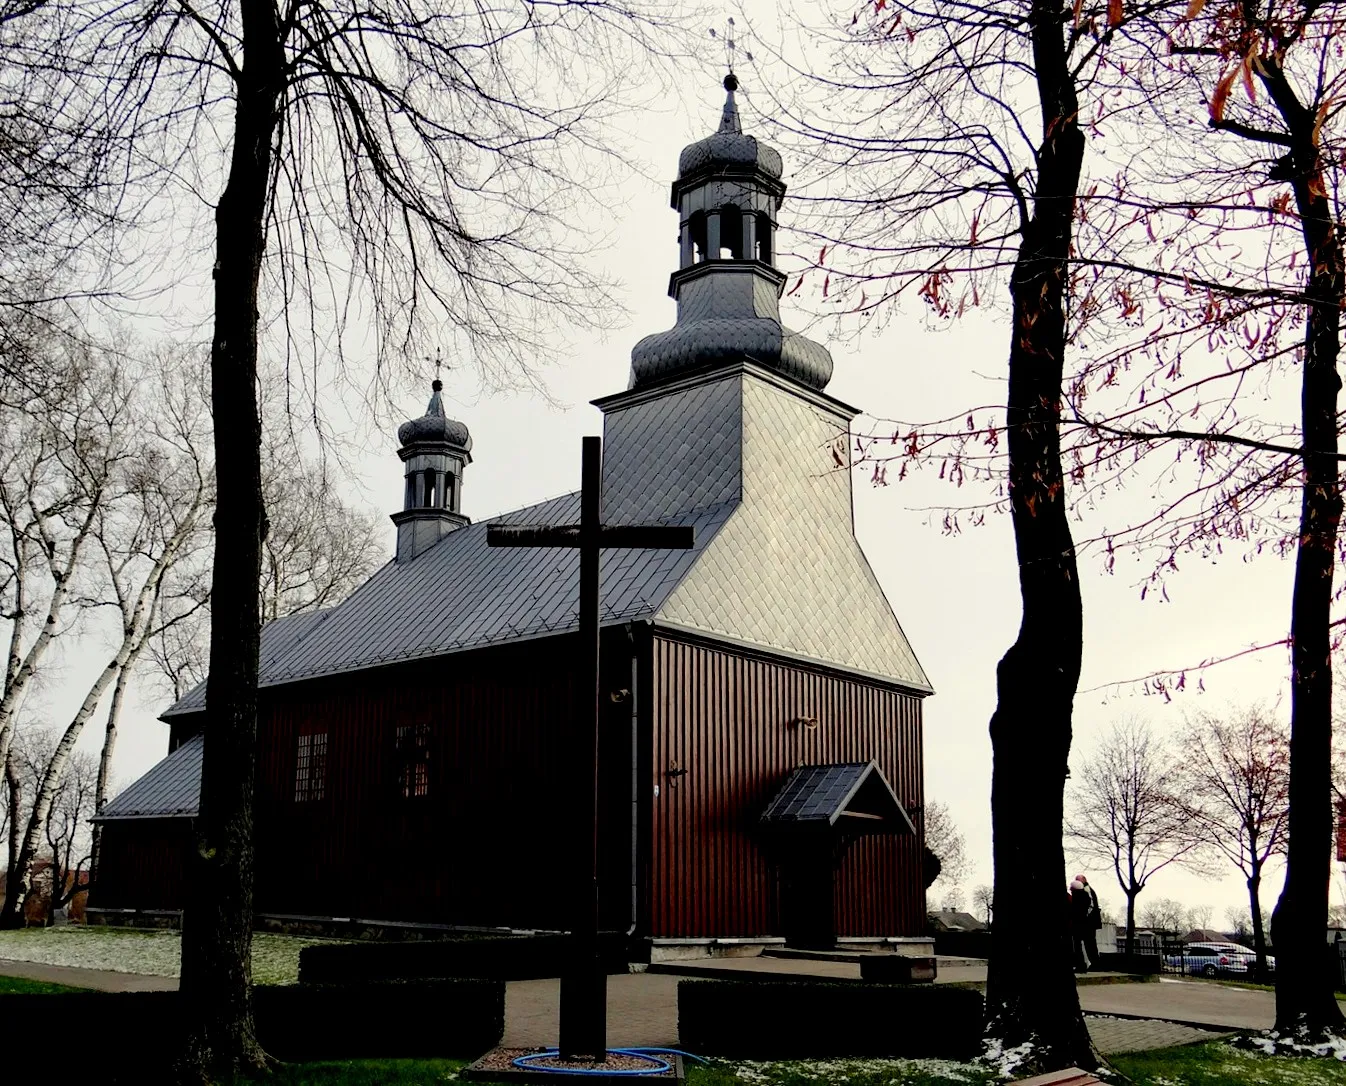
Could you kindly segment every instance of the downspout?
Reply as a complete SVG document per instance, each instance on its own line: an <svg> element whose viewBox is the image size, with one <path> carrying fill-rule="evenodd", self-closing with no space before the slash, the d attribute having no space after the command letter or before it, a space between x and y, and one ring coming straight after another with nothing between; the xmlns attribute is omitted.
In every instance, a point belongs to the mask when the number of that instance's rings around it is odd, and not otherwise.
<svg viewBox="0 0 1346 1086"><path fill-rule="evenodd" d="M631 814L630 853L630 923L626 933L627 944L638 928L639 904L640 767L638 674L639 656L633 623L626 627L630 655L630 678L628 699L630 704Z"/></svg>

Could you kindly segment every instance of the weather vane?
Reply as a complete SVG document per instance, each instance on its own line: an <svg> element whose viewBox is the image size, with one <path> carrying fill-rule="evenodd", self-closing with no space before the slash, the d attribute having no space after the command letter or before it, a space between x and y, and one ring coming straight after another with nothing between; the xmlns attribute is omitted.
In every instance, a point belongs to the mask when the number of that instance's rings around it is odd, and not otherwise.
<svg viewBox="0 0 1346 1086"><path fill-rule="evenodd" d="M709 29L709 34L712 38L722 41L725 49L725 61L729 74L733 75L736 52L736 25L733 17L729 16L726 21L726 27L722 32L713 27ZM750 63L754 58L750 52L744 51L743 55Z"/></svg>

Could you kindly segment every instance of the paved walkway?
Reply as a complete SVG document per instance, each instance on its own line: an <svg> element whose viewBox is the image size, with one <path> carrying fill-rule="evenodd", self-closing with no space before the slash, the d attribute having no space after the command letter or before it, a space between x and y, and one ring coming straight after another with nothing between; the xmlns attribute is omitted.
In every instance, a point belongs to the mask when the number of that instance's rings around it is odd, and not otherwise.
<svg viewBox="0 0 1346 1086"><path fill-rule="evenodd" d="M0 976L15 977L107 992L178 990L178 978L41 964L0 959Z"/></svg>
<svg viewBox="0 0 1346 1086"><path fill-rule="evenodd" d="M1129 983L1080 986L1080 996L1092 1036L1103 1053L1134 1051L1209 1040L1239 1030L1270 1028L1274 1018L1274 993L1165 977L1159 983ZM677 986L682 976L651 972L609 977L608 991L609 1039L612 1046L671 1045L677 1042ZM504 1045L520 1047L555 1043L558 1031L559 981L552 979L510 982L507 986ZM177 990L178 980L173 978L0 960L0 974L105 991ZM729 967L734 975L800 973L801 962L768 958L712 959L702 963L707 969ZM810 975L836 978L858 976L858 966L834 962L808 962ZM941 971L941 980L968 979L949 974L976 973L975 967L954 967Z"/></svg>
<svg viewBox="0 0 1346 1086"><path fill-rule="evenodd" d="M1273 992L1239 988L1235 986L1174 978L1161 978L1158 983L1093 986L1079 988L1081 1005L1087 1013L1155 1018L1186 1024L1219 1029L1259 1030L1272 1028L1275 1017L1275 997Z"/></svg>

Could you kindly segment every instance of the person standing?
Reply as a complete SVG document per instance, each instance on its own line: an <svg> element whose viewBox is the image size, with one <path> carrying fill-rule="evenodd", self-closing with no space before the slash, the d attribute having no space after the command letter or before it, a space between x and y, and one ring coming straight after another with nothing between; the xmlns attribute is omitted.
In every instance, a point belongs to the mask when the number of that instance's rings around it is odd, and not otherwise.
<svg viewBox="0 0 1346 1086"><path fill-rule="evenodd" d="M1077 972L1086 972L1098 966L1099 952L1097 948L1096 933L1101 927L1101 911L1097 895L1089 885L1085 876L1080 873L1070 884L1072 942Z"/></svg>

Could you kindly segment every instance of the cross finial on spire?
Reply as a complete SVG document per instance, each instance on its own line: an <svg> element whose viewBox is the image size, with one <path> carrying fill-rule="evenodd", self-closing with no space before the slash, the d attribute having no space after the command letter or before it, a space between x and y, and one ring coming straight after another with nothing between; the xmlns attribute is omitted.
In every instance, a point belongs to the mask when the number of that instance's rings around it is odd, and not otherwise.
<svg viewBox="0 0 1346 1086"><path fill-rule="evenodd" d="M713 27L709 29L709 35L722 42L725 50L725 61L727 72L725 83L726 89L732 90L737 88L737 81L734 75L734 64L736 57L737 46L735 21L733 17L728 16L724 31L718 31ZM749 62L754 59L752 53L744 51L744 55ZM729 87L731 81L736 85Z"/></svg>

